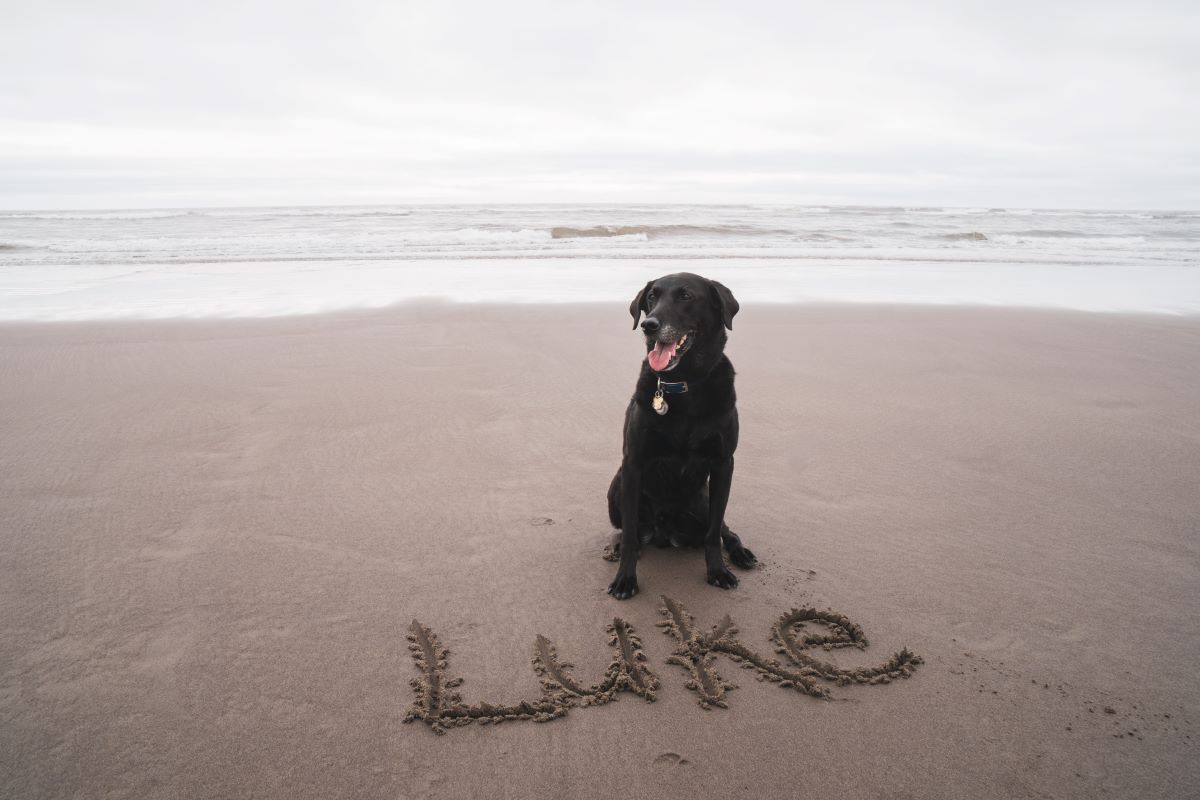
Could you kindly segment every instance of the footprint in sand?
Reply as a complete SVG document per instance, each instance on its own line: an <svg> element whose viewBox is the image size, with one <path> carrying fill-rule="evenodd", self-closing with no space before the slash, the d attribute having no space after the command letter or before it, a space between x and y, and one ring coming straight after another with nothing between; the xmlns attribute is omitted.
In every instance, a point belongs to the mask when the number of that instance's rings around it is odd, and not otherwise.
<svg viewBox="0 0 1200 800"><path fill-rule="evenodd" d="M654 765L662 767L674 767L680 765L689 765L690 761L673 752L667 752L661 754L654 759Z"/></svg>

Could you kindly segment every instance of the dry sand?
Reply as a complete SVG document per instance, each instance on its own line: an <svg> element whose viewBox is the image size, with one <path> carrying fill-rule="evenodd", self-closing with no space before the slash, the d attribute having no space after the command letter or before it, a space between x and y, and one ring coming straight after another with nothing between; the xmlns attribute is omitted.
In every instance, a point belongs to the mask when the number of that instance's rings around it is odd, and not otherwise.
<svg viewBox="0 0 1200 800"><path fill-rule="evenodd" d="M5 325L0 338L0 797L922 797L1188 797L1200 790L1200 491L1200 320L971 309L747 307L728 348L739 373L742 437L728 519L763 562L729 593L705 585L701 553L649 550L640 562L641 595L621 604L603 593L615 567L600 557L610 537L603 495L619 458L621 417L639 365L640 347L623 308L408 306L384 311L260 321ZM840 671L881 664L905 646L925 660L908 679L875 686L819 680L831 700L765 680L719 653L708 666L719 676L703 686L672 628L658 629L664 594L686 607L701 632L729 613L744 648L792 667L772 629L791 607L833 609L871 646L805 650ZM444 736L403 718L419 699L407 634L415 617L449 650L444 676L469 705L539 699L541 682L614 689L617 702L580 703L550 721L451 727ZM700 708L706 685L728 707ZM811 622L793 634L831 632Z"/></svg>

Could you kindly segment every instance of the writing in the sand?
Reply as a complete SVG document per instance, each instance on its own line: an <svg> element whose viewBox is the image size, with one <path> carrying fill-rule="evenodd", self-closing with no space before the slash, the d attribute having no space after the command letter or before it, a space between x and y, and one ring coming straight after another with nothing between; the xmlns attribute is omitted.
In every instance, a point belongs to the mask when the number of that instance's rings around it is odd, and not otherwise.
<svg viewBox="0 0 1200 800"><path fill-rule="evenodd" d="M823 683L842 685L853 683L877 685L910 675L922 660L904 648L878 667L842 669L813 657L808 651L817 646L827 651L843 647L867 648L868 642L860 627L839 613L808 608L790 610L776 621L770 634L775 653L786 657L787 665L751 650L736 638L737 630L728 614L708 632L700 631L682 604L664 595L661 626L677 645L665 663L679 666L689 674L685 686L697 694L702 708L727 707L727 692L737 687L716 671L716 655L721 654L754 673L759 680L816 697L827 698L830 690ZM641 641L629 623L617 617L607 626L614 657L599 682L586 687L573 677L568 663L560 660L552 643L542 635L536 637L532 662L542 689L539 698L507 704L465 703L457 689L464 681L448 673L448 652L429 628L414 620L407 638L419 675L411 681L416 700L403 721L423 720L439 735L449 728L475 723L492 724L524 720L544 722L565 716L571 708L597 705L613 701L619 692L628 691L652 703L660 685L658 677L649 669Z"/></svg>

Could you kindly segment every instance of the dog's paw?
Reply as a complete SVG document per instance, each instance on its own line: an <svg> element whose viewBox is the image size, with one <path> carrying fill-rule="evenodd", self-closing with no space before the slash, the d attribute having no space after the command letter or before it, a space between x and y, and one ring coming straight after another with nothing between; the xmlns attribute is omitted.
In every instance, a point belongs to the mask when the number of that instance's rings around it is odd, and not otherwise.
<svg viewBox="0 0 1200 800"><path fill-rule="evenodd" d="M709 569L707 575L707 583L725 589L735 588L739 582L736 576L726 567L723 565L716 569Z"/></svg>
<svg viewBox="0 0 1200 800"><path fill-rule="evenodd" d="M732 564L741 569L752 569L757 563L757 558L750 549L740 546L738 546L728 551L729 558Z"/></svg>
<svg viewBox="0 0 1200 800"><path fill-rule="evenodd" d="M633 597L638 591L638 585L636 574L624 575L618 573L616 577L609 585L607 592L615 598L621 600L627 599Z"/></svg>

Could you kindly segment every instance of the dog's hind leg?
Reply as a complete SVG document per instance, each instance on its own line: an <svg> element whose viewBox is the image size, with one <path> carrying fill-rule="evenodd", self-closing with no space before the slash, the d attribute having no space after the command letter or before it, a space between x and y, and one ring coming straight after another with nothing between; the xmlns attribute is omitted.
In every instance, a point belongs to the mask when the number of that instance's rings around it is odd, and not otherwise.
<svg viewBox="0 0 1200 800"><path fill-rule="evenodd" d="M686 504L670 507L664 515L663 537L671 547L702 547L708 524L708 495L702 491L694 494Z"/></svg>
<svg viewBox="0 0 1200 800"><path fill-rule="evenodd" d="M610 521L613 527L620 530L622 526L621 518L620 499L621 475L621 471L619 468L612 481L608 490L607 497L608 509Z"/></svg>

